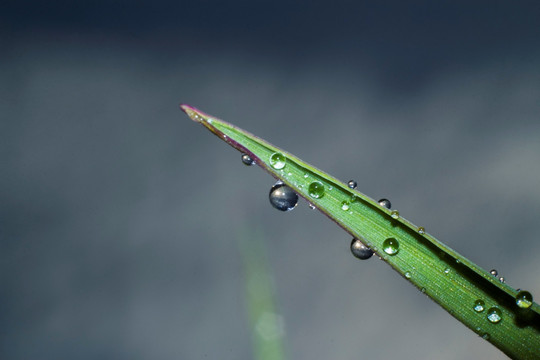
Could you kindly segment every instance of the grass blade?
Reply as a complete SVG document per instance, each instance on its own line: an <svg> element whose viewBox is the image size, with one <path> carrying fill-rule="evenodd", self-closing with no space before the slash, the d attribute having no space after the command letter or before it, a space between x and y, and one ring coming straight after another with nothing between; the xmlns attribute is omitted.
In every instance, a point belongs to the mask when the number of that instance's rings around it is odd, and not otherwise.
<svg viewBox="0 0 540 360"><path fill-rule="evenodd" d="M540 306L532 301L529 293L517 290L500 281L486 271L426 233L424 229L409 222L394 211L385 208L369 197L350 188L346 184L308 164L295 156L241 129L186 105L181 105L182 110L193 120L203 125L228 144L250 156L254 162L276 178L281 180L354 237L360 239L395 270L461 322L512 358L519 359L540 359Z"/></svg>

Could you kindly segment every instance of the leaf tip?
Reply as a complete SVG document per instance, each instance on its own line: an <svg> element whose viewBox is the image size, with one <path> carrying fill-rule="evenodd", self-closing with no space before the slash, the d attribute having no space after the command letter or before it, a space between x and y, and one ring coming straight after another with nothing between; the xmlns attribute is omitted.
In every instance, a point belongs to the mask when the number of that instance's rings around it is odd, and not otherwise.
<svg viewBox="0 0 540 360"><path fill-rule="evenodd" d="M180 104L180 109L186 113L190 118L191 119L196 122L201 122L205 119L201 116L200 111L199 111L195 108L189 105L185 104Z"/></svg>

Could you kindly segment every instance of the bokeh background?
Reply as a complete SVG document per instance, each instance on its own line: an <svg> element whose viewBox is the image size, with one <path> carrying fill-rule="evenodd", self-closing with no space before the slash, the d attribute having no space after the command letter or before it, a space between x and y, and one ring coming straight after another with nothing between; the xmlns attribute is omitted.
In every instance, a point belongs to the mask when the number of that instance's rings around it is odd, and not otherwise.
<svg viewBox="0 0 540 360"><path fill-rule="evenodd" d="M0 359L254 359L257 355L255 340L262 330L249 314L249 256L263 260L273 308L263 314L279 325L269 336L280 341L287 359L505 359L503 354L459 323L379 260L358 261L349 254L350 236L303 202L292 212L282 213L270 207L267 194L274 180L259 168L242 166L239 154L180 112L178 103L188 103L258 135L345 181L357 179L360 191L375 199L385 197L407 218L486 269L496 268L511 286L524 288L540 298L538 222L540 215L540 5L536 2L476 1L432 2L290 1L23 1L3 0L0 10ZM241 250L251 236L258 243L255 253Z"/></svg>

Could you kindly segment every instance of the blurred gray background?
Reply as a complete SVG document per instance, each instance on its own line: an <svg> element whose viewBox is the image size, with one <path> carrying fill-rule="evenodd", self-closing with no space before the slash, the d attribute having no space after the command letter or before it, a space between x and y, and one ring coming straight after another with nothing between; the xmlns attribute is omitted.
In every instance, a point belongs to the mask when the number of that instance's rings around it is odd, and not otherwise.
<svg viewBox="0 0 540 360"><path fill-rule="evenodd" d="M310 2L200 1L5 1L0 6L0 359L252 359L253 335L246 308L246 277L237 240L242 232L262 234L273 282L276 311L284 323L283 344L288 359L505 359L503 354L459 323L379 260L358 261L349 254L350 236L303 202L291 213L276 212L267 201L273 179L257 167L243 167L239 154L179 111L178 103L188 103L258 135L345 181L357 179L360 191L375 199L387 197L401 214L486 269L496 268L511 286L528 289L540 298L538 222L540 211L540 34L538 2L402 2L314 1Z"/></svg>

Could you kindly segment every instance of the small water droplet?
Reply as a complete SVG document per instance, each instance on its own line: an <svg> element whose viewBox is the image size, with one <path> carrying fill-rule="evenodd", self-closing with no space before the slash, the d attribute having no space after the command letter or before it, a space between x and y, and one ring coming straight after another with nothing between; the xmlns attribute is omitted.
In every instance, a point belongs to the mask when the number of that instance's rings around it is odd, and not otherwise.
<svg viewBox="0 0 540 360"><path fill-rule="evenodd" d="M304 174L304 178L308 178L308 174L306 174L308 173Z"/></svg>
<svg viewBox="0 0 540 360"><path fill-rule="evenodd" d="M399 242L394 238L387 238L383 243L383 251L388 254L390 255L394 255L398 253L399 251Z"/></svg>
<svg viewBox="0 0 540 360"><path fill-rule="evenodd" d="M353 255L359 259L364 260L371 258L373 254L373 251L359 240L354 238L353 238L351 243L350 245L350 249Z"/></svg>
<svg viewBox="0 0 540 360"><path fill-rule="evenodd" d="M243 153L241 157L241 159L244 164L248 166L251 166L254 162L254 161L248 154L244 153Z"/></svg>
<svg viewBox="0 0 540 360"><path fill-rule="evenodd" d="M424 287L422 287L421 290L422 293L425 293L426 292L426 288Z"/></svg>
<svg viewBox="0 0 540 360"><path fill-rule="evenodd" d="M324 186L320 181L315 181L310 184L308 189L309 191L309 195L314 198L321 198L324 196L325 190Z"/></svg>
<svg viewBox="0 0 540 360"><path fill-rule="evenodd" d="M286 158L283 154L279 153L273 153L270 157L270 163L273 168L279 170L284 168L286 164Z"/></svg>
<svg viewBox="0 0 540 360"><path fill-rule="evenodd" d="M520 290L516 296L516 303L518 307L525 309L527 309L531 307L533 303L533 298L531 293L527 291L523 290L521 292Z"/></svg>
<svg viewBox="0 0 540 360"><path fill-rule="evenodd" d="M491 271L490 269L490 274L494 276L497 276L498 274L497 270L496 269L492 269Z"/></svg>
<svg viewBox="0 0 540 360"><path fill-rule="evenodd" d="M352 189L356 189L357 187L357 182L353 180L349 180L347 186L348 184L348 187Z"/></svg>
<svg viewBox="0 0 540 360"><path fill-rule="evenodd" d="M391 207L391 202L387 199L383 199L385 198L381 199L378 202L380 205L388 209L392 208Z"/></svg>
<svg viewBox="0 0 540 360"><path fill-rule="evenodd" d="M313 204L309 203L308 202L308 206L311 210L315 210L316 208Z"/></svg>
<svg viewBox="0 0 540 360"><path fill-rule="evenodd" d="M450 269L448 268L447 267L444 271L445 274L449 274L450 273Z"/></svg>
<svg viewBox="0 0 540 360"><path fill-rule="evenodd" d="M502 283L505 283L505 281L504 277L500 276L502 277L499 277L499 281Z"/></svg>
<svg viewBox="0 0 540 360"><path fill-rule="evenodd" d="M343 201L341 204L341 209L345 211L348 211L350 208L350 203L347 201Z"/></svg>
<svg viewBox="0 0 540 360"><path fill-rule="evenodd" d="M418 233L421 234L425 234L425 228L423 227L418 227Z"/></svg>
<svg viewBox="0 0 540 360"><path fill-rule="evenodd" d="M461 260L459 259L457 259L455 260L456 264L460 264L461 262Z"/></svg>
<svg viewBox="0 0 540 360"><path fill-rule="evenodd" d="M411 273L407 271L404 275L405 275L405 278L410 279L412 277Z"/></svg>
<svg viewBox="0 0 540 360"><path fill-rule="evenodd" d="M271 189L269 193L269 200L273 207L281 211L289 211L295 208L298 202L298 196L293 189L286 185L281 182L277 182Z"/></svg>
<svg viewBox="0 0 540 360"><path fill-rule="evenodd" d="M391 213L391 217L394 219L398 219L399 217L399 212L396 210L392 210Z"/></svg>
<svg viewBox="0 0 540 360"><path fill-rule="evenodd" d="M488 340L489 340L490 336L488 333L484 333L482 336L483 339Z"/></svg>
<svg viewBox="0 0 540 360"><path fill-rule="evenodd" d="M499 323L502 319L502 313L497 307L493 307L489 309L487 313L487 318L490 322L495 324Z"/></svg>
<svg viewBox="0 0 540 360"><path fill-rule="evenodd" d="M483 312L485 308L485 302L483 300L479 299L477 300L476 300L473 307L474 311L479 312Z"/></svg>

